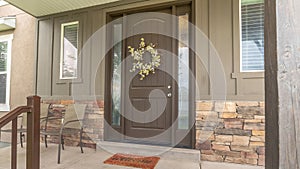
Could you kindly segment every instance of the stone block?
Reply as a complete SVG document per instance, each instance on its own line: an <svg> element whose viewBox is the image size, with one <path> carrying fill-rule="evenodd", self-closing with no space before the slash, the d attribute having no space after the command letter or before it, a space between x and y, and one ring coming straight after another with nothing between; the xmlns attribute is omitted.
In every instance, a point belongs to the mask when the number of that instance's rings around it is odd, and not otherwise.
<svg viewBox="0 0 300 169"><path fill-rule="evenodd" d="M258 154L255 152L244 152L240 154L243 154L243 157L249 159L258 159Z"/></svg>
<svg viewBox="0 0 300 169"><path fill-rule="evenodd" d="M255 149L253 147L245 146L239 146L231 145L230 147L232 151L247 152L255 152Z"/></svg>
<svg viewBox="0 0 300 169"><path fill-rule="evenodd" d="M255 115L254 118L255 119L265 120L265 116L257 115Z"/></svg>
<svg viewBox="0 0 300 169"><path fill-rule="evenodd" d="M256 151L259 155L265 155L265 147L258 147Z"/></svg>
<svg viewBox="0 0 300 169"><path fill-rule="evenodd" d="M203 127L208 127L217 128L221 126L223 126L223 124L217 121L213 122L211 121L207 121L199 120L201 121L196 121L196 129L201 129Z"/></svg>
<svg viewBox="0 0 300 169"><path fill-rule="evenodd" d="M196 130L196 140L198 140L202 142L206 141L207 140L214 140L214 138L213 131L198 130Z"/></svg>
<svg viewBox="0 0 300 169"><path fill-rule="evenodd" d="M250 145L250 147L264 147L265 145L265 143L263 142L252 142L251 140Z"/></svg>
<svg viewBox="0 0 300 169"><path fill-rule="evenodd" d="M100 108L104 108L104 101L102 100L97 100L97 106Z"/></svg>
<svg viewBox="0 0 300 169"><path fill-rule="evenodd" d="M222 142L218 142L214 141L213 143L212 141L212 144L223 145L230 145L230 143Z"/></svg>
<svg viewBox="0 0 300 169"><path fill-rule="evenodd" d="M196 114L196 118L197 122L199 120L214 121L217 121L218 119L218 113L213 111L197 111Z"/></svg>
<svg viewBox="0 0 300 169"><path fill-rule="evenodd" d="M234 135L233 138L233 143L232 141L231 145L244 146L248 146L249 144L250 137L248 136L238 136Z"/></svg>
<svg viewBox="0 0 300 169"><path fill-rule="evenodd" d="M262 120L260 119L255 119L255 116L254 119L245 119L244 122L247 123L262 123Z"/></svg>
<svg viewBox="0 0 300 169"><path fill-rule="evenodd" d="M199 111L209 111L213 110L213 106L214 106L213 102L209 101L198 101L200 102L196 102L196 110Z"/></svg>
<svg viewBox="0 0 300 169"><path fill-rule="evenodd" d="M233 136L229 135L216 135L215 137L215 141L218 142L224 142L222 143L228 142L232 142L233 138Z"/></svg>
<svg viewBox="0 0 300 169"><path fill-rule="evenodd" d="M228 151L221 151L217 150L214 152L218 155L227 156L239 158L241 157L241 153L240 152Z"/></svg>
<svg viewBox="0 0 300 169"><path fill-rule="evenodd" d="M214 110L218 112L236 112L236 103L234 102L215 102L215 106L214 104L215 109Z"/></svg>
<svg viewBox="0 0 300 169"><path fill-rule="evenodd" d="M223 162L224 161L223 156L219 155L209 155L201 154L201 160L206 161L221 162Z"/></svg>
<svg viewBox="0 0 300 169"><path fill-rule="evenodd" d="M232 135L247 136L251 136L251 131L247 131L239 129L216 129L215 132L215 134L222 135Z"/></svg>
<svg viewBox="0 0 300 169"><path fill-rule="evenodd" d="M259 155L258 161L258 165L261 166L265 166L265 155Z"/></svg>
<svg viewBox="0 0 300 169"><path fill-rule="evenodd" d="M243 120L241 119L224 119L224 124L225 128L230 129L242 129L243 127Z"/></svg>
<svg viewBox="0 0 300 169"><path fill-rule="evenodd" d="M212 150L200 150L201 154L209 155L213 155L214 153L214 151Z"/></svg>
<svg viewBox="0 0 300 169"><path fill-rule="evenodd" d="M229 156L225 158L225 162L233 163L242 164L246 164L257 165L257 159L253 159L239 158L231 157Z"/></svg>
<svg viewBox="0 0 300 169"><path fill-rule="evenodd" d="M235 112L221 112L219 116L219 118L227 119L230 118L236 118L238 114Z"/></svg>
<svg viewBox="0 0 300 169"><path fill-rule="evenodd" d="M244 126L244 130L265 130L265 124L263 123L245 123Z"/></svg>
<svg viewBox="0 0 300 169"><path fill-rule="evenodd" d="M104 111L98 110L93 111L95 114L104 115Z"/></svg>
<svg viewBox="0 0 300 169"><path fill-rule="evenodd" d="M214 144L212 144L212 149L215 150L226 151L230 151L230 150L229 146Z"/></svg>
<svg viewBox="0 0 300 169"><path fill-rule="evenodd" d="M252 130L252 135L255 136L265 136L265 131L261 130Z"/></svg>
<svg viewBox="0 0 300 169"><path fill-rule="evenodd" d="M61 100L60 104L67 105L74 104L76 102L73 100Z"/></svg>
<svg viewBox="0 0 300 169"><path fill-rule="evenodd" d="M259 106L261 107L265 107L265 102L259 102Z"/></svg>
<svg viewBox="0 0 300 169"><path fill-rule="evenodd" d="M251 136L250 141L257 142L265 142L265 136Z"/></svg>
<svg viewBox="0 0 300 169"><path fill-rule="evenodd" d="M259 106L259 102L255 101L240 101L236 102L237 106L250 107L255 107Z"/></svg>
<svg viewBox="0 0 300 169"><path fill-rule="evenodd" d="M196 149L203 150L211 150L212 148L211 143L212 142L208 140L204 142L198 142L196 145Z"/></svg>
<svg viewBox="0 0 300 169"><path fill-rule="evenodd" d="M237 108L237 112L238 114L247 115L253 115L254 118L254 115L265 115L264 108L260 107L243 107L241 106Z"/></svg>

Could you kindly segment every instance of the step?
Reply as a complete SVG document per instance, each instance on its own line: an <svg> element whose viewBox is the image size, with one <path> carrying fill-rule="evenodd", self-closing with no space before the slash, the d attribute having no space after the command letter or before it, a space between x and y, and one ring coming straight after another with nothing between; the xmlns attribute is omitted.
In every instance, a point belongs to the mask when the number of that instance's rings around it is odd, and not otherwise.
<svg viewBox="0 0 300 169"><path fill-rule="evenodd" d="M191 149L177 148L162 146L146 145L138 144L126 143L114 142L102 141L98 141L97 144L97 149L102 149L113 154L118 153L129 154L145 156L158 156L166 160L188 161L191 162L200 163L200 152L199 150Z"/></svg>

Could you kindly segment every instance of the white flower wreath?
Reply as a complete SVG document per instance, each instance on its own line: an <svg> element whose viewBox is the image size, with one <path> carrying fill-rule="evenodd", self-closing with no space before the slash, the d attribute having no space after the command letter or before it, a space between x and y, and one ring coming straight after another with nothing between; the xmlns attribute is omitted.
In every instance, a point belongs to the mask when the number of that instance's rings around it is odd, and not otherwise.
<svg viewBox="0 0 300 169"><path fill-rule="evenodd" d="M134 60L134 62L130 71L131 72L133 72L138 71L140 76L140 80L142 80L151 73L155 73L155 68L159 67L160 65L160 56L155 48L155 45L151 43L150 44L146 46L144 38L141 38L141 41L139 45L139 48L135 50L133 47L129 46L128 45L129 52L133 58ZM151 55L151 61L147 63L145 63L143 62L144 58L143 59L145 52L149 52Z"/></svg>

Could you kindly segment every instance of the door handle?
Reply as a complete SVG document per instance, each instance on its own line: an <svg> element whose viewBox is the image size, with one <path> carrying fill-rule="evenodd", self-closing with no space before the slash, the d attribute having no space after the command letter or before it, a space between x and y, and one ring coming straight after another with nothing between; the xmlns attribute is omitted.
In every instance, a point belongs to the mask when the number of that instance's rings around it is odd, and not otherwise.
<svg viewBox="0 0 300 169"><path fill-rule="evenodd" d="M167 97L171 98L169 97L172 97L172 93L168 93L167 96Z"/></svg>

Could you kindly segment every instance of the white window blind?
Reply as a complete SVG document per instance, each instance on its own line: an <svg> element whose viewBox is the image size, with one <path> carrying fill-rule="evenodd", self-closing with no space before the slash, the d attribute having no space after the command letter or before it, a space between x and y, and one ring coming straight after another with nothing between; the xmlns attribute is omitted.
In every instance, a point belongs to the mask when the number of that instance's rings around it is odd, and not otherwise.
<svg viewBox="0 0 300 169"><path fill-rule="evenodd" d="M258 71L264 71L264 0L241 0L241 31L242 29L241 36L242 34L241 43L241 72Z"/></svg>

